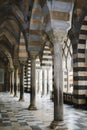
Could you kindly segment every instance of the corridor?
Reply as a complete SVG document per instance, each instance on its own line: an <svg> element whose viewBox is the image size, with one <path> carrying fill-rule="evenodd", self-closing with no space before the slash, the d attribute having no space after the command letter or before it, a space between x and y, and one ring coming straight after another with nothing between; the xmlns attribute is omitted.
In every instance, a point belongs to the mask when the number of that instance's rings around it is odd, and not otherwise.
<svg viewBox="0 0 87 130"><path fill-rule="evenodd" d="M29 98L30 100L29 94L25 94L24 96L25 98L25 102L20 102L18 101L19 97L14 97L8 93L0 93L0 130L49 130L49 128L48 127L53 119L53 104L50 100L49 96L47 96L41 97L41 95L37 95L37 99L36 103L37 103L36 105L38 109L39 110L33 111L31 111L27 110L27 109L29 105ZM79 110L72 107L73 106L64 105L64 119L66 126L68 129L69 130L87 130L87 111L83 110Z"/></svg>

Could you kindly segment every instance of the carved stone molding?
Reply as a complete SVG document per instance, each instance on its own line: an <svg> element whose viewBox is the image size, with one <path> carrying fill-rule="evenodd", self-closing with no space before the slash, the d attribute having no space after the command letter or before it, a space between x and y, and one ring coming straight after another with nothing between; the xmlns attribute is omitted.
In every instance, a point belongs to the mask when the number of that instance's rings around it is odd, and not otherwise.
<svg viewBox="0 0 87 130"><path fill-rule="evenodd" d="M56 43L61 44L63 44L63 42L66 38L67 34L67 31L61 30L53 30L48 33L50 41L54 44Z"/></svg>
<svg viewBox="0 0 87 130"><path fill-rule="evenodd" d="M10 73L14 71L14 68L9 68L9 71Z"/></svg>
<svg viewBox="0 0 87 130"><path fill-rule="evenodd" d="M38 57L39 52L37 51L31 51L30 53L30 57L34 59L36 59L37 55Z"/></svg>
<svg viewBox="0 0 87 130"><path fill-rule="evenodd" d="M20 65L26 65L27 63L27 61L23 61L21 60L19 61Z"/></svg>
<svg viewBox="0 0 87 130"><path fill-rule="evenodd" d="M73 31L73 28L71 28L68 32L68 36L72 42L74 39L74 41L78 41L79 37L79 32L77 31Z"/></svg>

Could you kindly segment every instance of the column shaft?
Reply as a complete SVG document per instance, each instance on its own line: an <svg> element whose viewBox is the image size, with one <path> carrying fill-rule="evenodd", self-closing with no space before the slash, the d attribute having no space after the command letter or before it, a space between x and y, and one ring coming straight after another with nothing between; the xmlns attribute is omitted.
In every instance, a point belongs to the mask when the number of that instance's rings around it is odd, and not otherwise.
<svg viewBox="0 0 87 130"><path fill-rule="evenodd" d="M24 101L24 66L25 65L21 64L20 69L21 69L20 78L20 97L19 101Z"/></svg>
<svg viewBox="0 0 87 130"><path fill-rule="evenodd" d="M55 43L54 46L54 120L57 121L62 121L63 119L63 83L62 85L63 81L62 68L62 45L60 44Z"/></svg>
<svg viewBox="0 0 87 130"><path fill-rule="evenodd" d="M11 78L12 80L11 75L12 72L10 70L10 95L11 93L11 86L12 82L11 84L12 81Z"/></svg>
<svg viewBox="0 0 87 130"><path fill-rule="evenodd" d="M14 96L17 96L18 88L18 70L19 69L15 68L14 79Z"/></svg>
<svg viewBox="0 0 87 130"><path fill-rule="evenodd" d="M45 87L44 89L45 85L45 79L44 74L44 70L42 70L42 97L45 93Z"/></svg>
<svg viewBox="0 0 87 130"><path fill-rule="evenodd" d="M58 130L66 130L66 127L63 120L63 78L62 63L62 44L55 43L54 46L54 118L53 122L52 122L50 127L53 129Z"/></svg>
<svg viewBox="0 0 87 130"><path fill-rule="evenodd" d="M38 78L37 82L38 80L37 85L37 93L39 93L40 89L40 77L39 79L40 75L40 71L38 69L37 73L38 75L37 74Z"/></svg>
<svg viewBox="0 0 87 130"><path fill-rule="evenodd" d="M10 90L10 94L13 94L14 92L14 70L12 70L11 73L11 84L10 88L11 86Z"/></svg>
<svg viewBox="0 0 87 130"><path fill-rule="evenodd" d="M47 69L47 95L49 92L49 69Z"/></svg>
<svg viewBox="0 0 87 130"><path fill-rule="evenodd" d="M30 105L28 109L31 110L36 110L36 104L35 106L36 100L36 65L35 67L36 64L35 59L36 58L32 57L31 62L31 87L30 100Z"/></svg>

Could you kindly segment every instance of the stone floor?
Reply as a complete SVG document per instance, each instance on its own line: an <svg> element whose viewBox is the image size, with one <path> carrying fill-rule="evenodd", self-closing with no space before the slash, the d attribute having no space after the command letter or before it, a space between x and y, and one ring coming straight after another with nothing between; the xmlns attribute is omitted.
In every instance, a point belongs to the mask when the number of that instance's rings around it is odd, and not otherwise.
<svg viewBox="0 0 87 130"><path fill-rule="evenodd" d="M53 104L50 100L49 96L46 96L42 97L39 95L37 95L37 106L38 110L36 111L31 111L27 110L30 101L28 100L30 99L29 94L25 94L25 102L20 102L18 101L19 97L14 97L8 93L0 93L0 130L49 130L48 127L53 119ZM87 111L83 110L79 110L72 107L73 106L64 105L64 120L66 125L68 129L69 130L87 130Z"/></svg>

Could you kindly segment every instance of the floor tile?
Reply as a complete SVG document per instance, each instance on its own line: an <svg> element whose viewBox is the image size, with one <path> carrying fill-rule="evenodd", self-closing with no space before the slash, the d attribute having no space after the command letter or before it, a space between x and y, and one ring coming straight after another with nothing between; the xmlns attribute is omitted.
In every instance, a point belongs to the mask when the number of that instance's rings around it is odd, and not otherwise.
<svg viewBox="0 0 87 130"><path fill-rule="evenodd" d="M36 111L30 111L29 112L28 107L30 103L29 98L30 100L30 96L29 94L25 94L24 96L25 98L25 102L18 102L19 97L14 98L13 96L8 93L0 93L0 130L50 130L50 128L48 127L53 119L53 103L50 99L50 96L46 96L42 97L39 95L37 95L36 105L37 105L38 110ZM71 106L67 105L64 105L64 122L65 122L68 129L69 130L87 130L87 111L76 109Z"/></svg>

